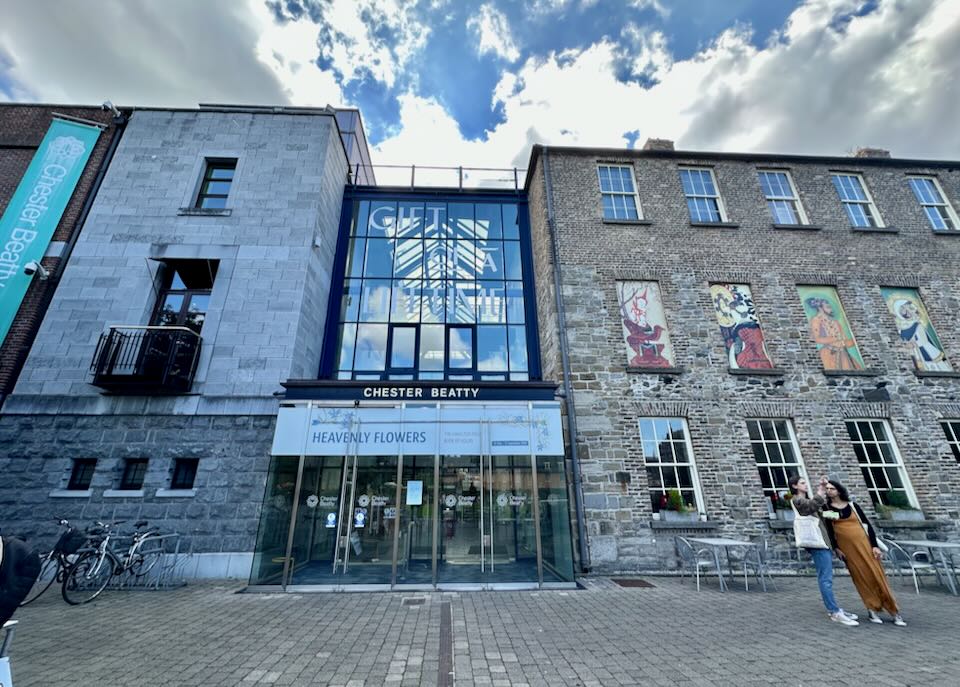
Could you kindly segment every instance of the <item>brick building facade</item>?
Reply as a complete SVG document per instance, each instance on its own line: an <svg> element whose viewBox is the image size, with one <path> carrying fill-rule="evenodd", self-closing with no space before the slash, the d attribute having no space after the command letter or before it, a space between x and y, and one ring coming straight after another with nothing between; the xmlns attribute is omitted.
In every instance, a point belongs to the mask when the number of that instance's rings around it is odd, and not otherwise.
<svg viewBox="0 0 960 687"><path fill-rule="evenodd" d="M840 158L682 152L662 143L642 151L536 147L528 175L531 223L537 269L542 358L546 377L561 378L564 373L554 283L559 265L575 420L591 569L608 572L673 566L673 534L712 531L741 536L776 534L790 527L774 506L785 485L764 491L754 452L765 440L752 440L746 421L764 419L763 429L788 433L766 447L793 445L809 477L827 474L842 481L862 504L871 503L866 476L849 434L879 421L900 451L860 436L863 455L902 460L902 470L874 466L882 527L892 532L938 536L956 531L960 502L960 451L944 421L960 419L960 382L953 368L919 372L880 289L917 290L949 361L960 355L960 334L955 315L960 305L960 234L956 226L935 232L907 177L932 178L950 204L960 202L960 164L870 157ZM658 284L674 356L669 367L647 366L628 355L618 284ZM715 284L749 285L771 362L766 369L732 369L709 288ZM863 358L857 370L825 371L797 287L834 286ZM661 467L653 456L670 443L692 448L691 515L675 517L666 501L668 485L657 491ZM788 171L805 216L777 226L757 175L759 170ZM686 195L711 195L700 188L686 194L679 173L683 169L709 170L722 203L718 223L692 221ZM865 185L882 220L879 227L852 227L833 176L855 174ZM613 167L635 180L633 218L605 218L601 185ZM893 500L902 507L912 484L911 505L922 510L923 521L901 522L900 517L920 517L888 506L880 472L906 474L904 491ZM667 426L680 443L663 436L643 450L641 420L646 430Z"/></svg>

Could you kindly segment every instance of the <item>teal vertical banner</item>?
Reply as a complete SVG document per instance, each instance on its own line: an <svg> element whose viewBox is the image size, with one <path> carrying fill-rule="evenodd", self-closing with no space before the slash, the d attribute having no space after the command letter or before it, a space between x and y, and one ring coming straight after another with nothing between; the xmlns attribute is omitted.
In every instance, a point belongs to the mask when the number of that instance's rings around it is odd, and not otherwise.
<svg viewBox="0 0 960 687"><path fill-rule="evenodd" d="M39 262L43 257L101 132L100 128L58 119L54 119L0 220L0 342L5 339L33 277L24 273L23 266L32 261Z"/></svg>

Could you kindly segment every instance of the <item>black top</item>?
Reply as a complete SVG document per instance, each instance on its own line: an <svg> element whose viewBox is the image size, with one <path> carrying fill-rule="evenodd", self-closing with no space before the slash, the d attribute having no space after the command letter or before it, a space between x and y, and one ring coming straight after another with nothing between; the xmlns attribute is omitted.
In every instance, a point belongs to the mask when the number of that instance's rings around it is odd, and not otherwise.
<svg viewBox="0 0 960 687"><path fill-rule="evenodd" d="M846 519L852 517L856 517L853 513L853 508L856 508L856 512L859 517L860 522L867 525L867 533L871 547L879 547L874 527L858 504L850 502L844 509L838 509L829 505L824 506L824 511L830 510L839 514L839 519ZM832 548L837 550L837 543L832 520L827 518L822 518L830 538Z"/></svg>

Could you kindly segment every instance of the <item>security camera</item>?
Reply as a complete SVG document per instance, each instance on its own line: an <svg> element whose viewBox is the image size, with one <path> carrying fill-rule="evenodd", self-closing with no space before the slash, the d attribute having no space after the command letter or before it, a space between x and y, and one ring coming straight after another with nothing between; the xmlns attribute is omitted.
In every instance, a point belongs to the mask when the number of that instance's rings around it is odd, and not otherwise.
<svg viewBox="0 0 960 687"><path fill-rule="evenodd" d="M121 113L115 105L111 101L107 100L102 103L101 109L105 111L111 111L114 117L120 117Z"/></svg>
<svg viewBox="0 0 960 687"><path fill-rule="evenodd" d="M30 261L24 265L23 270L26 275L31 276L38 273L40 280L46 280L49 276L48 270L42 266L38 261Z"/></svg>

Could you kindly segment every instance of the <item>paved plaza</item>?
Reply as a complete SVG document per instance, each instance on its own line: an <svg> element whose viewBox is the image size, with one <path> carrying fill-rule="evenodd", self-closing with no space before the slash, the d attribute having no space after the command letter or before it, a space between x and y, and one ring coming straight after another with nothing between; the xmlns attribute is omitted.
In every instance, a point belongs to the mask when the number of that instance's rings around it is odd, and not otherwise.
<svg viewBox="0 0 960 687"><path fill-rule="evenodd" d="M866 624L850 629L826 620L813 578L777 578L778 592L745 592L741 585L722 595L710 579L699 594L691 581L646 576L653 588L622 588L605 578L586 579L584 590L569 591L444 593L242 594L239 582L198 583L169 592L111 592L88 606L68 607L54 590L17 615L21 623L12 652L15 687L103 685L451 685L671 685L957 685L960 681L960 651L957 647L960 601L930 583L917 597L911 588L894 583L909 628ZM838 598L850 611L863 613L848 578L837 579Z"/></svg>

